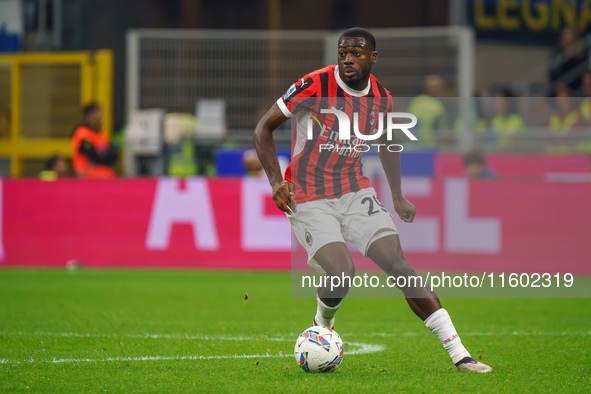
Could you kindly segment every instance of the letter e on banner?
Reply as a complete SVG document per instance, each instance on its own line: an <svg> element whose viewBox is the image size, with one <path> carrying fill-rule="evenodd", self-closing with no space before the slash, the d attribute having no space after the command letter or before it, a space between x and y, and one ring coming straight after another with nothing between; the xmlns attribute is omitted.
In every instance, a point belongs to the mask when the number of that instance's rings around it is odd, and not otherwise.
<svg viewBox="0 0 591 394"><path fill-rule="evenodd" d="M427 253L434 253L438 252L440 247L439 240L439 233L440 221L437 217L421 215L417 216L412 223L405 223L394 214L396 225L400 230L399 236L405 251ZM424 177L403 177L402 185L402 189L404 195L410 198L415 197L427 197L431 195L432 191L432 183L431 179ZM380 199L389 212L395 213L391 190L386 179L380 178L378 183L380 190Z"/></svg>
<svg viewBox="0 0 591 394"><path fill-rule="evenodd" d="M445 180L444 194L445 208L444 214L445 216L445 251L453 253L470 253L495 254L501 252L501 221L497 218L469 218L469 183L467 179L461 178L449 178Z"/></svg>
<svg viewBox="0 0 591 394"><path fill-rule="evenodd" d="M260 178L243 178L241 181L241 239L242 249L246 251L255 251L259 250L266 251L291 251L291 227L289 221L283 214L279 215L265 215L265 198L272 197L272 190L266 177Z"/></svg>

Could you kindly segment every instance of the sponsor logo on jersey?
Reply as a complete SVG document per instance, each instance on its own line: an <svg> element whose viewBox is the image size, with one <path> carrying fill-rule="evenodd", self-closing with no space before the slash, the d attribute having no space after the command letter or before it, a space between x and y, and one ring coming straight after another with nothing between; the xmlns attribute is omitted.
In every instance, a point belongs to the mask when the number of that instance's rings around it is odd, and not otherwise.
<svg viewBox="0 0 591 394"><path fill-rule="evenodd" d="M283 99L286 100L295 92L296 88L295 84L292 84L291 86L285 94Z"/></svg>

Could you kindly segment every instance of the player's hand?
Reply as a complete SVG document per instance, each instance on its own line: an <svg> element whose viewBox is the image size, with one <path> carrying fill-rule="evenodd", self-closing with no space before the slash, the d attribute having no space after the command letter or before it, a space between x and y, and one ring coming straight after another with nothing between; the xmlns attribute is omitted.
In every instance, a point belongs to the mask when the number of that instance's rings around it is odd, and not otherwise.
<svg viewBox="0 0 591 394"><path fill-rule="evenodd" d="M278 208L283 211L289 215L296 212L296 203L292 196L294 193L294 187L290 182L283 180L282 182L273 184L272 186L273 192L273 200Z"/></svg>
<svg viewBox="0 0 591 394"><path fill-rule="evenodd" d="M397 198L395 197L393 198L394 206L396 212L402 220L409 223L413 222L414 218L416 214L416 209L414 205L401 196Z"/></svg>

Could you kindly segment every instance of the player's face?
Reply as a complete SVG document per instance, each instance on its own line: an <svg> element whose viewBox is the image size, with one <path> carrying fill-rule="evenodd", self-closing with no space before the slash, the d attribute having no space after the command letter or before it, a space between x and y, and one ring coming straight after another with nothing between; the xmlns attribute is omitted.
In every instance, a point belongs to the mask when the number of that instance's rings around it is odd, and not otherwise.
<svg viewBox="0 0 591 394"><path fill-rule="evenodd" d="M371 44L367 42L365 38L361 37L344 37L339 41L338 52L338 60L339 74L342 80L354 89L362 90L367 82L373 65L377 62L377 52L373 50ZM365 85L361 87L357 86L361 83Z"/></svg>

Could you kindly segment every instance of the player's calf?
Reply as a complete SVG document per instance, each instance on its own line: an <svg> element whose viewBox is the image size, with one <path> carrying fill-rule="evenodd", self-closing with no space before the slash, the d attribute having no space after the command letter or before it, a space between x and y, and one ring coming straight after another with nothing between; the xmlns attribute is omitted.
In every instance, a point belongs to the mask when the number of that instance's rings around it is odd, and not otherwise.
<svg viewBox="0 0 591 394"><path fill-rule="evenodd" d="M405 257L401 253L392 255L388 259L380 261L378 264L389 276L389 280L401 290L407 299L412 298L420 299L423 298L436 298L436 295L428 288L422 279L404 258Z"/></svg>
<svg viewBox="0 0 591 394"><path fill-rule="evenodd" d="M339 283L335 283L335 281L327 281L330 285L319 287L317 291L317 311L313 321L315 326L316 325L326 326L332 328L334 327L335 315L341 305L343 299L346 295L351 285L347 280L347 278L354 278L354 267L353 269L342 272L340 276L332 275L327 275L327 279L332 279L337 278Z"/></svg>
<svg viewBox="0 0 591 394"><path fill-rule="evenodd" d="M315 253L314 258L326 273L325 282L317 289L317 301L318 303L317 312L314 318L314 324L334 327L334 317L341 304L342 300L347 294L355 275L355 266L344 242L334 242L323 246Z"/></svg>
<svg viewBox="0 0 591 394"><path fill-rule="evenodd" d="M395 285L400 288L403 292L407 289L411 289L416 281L417 276L415 271L406 260L400 245L398 236L391 235L377 240L373 242L368 251L368 255L391 279L395 281Z"/></svg>

